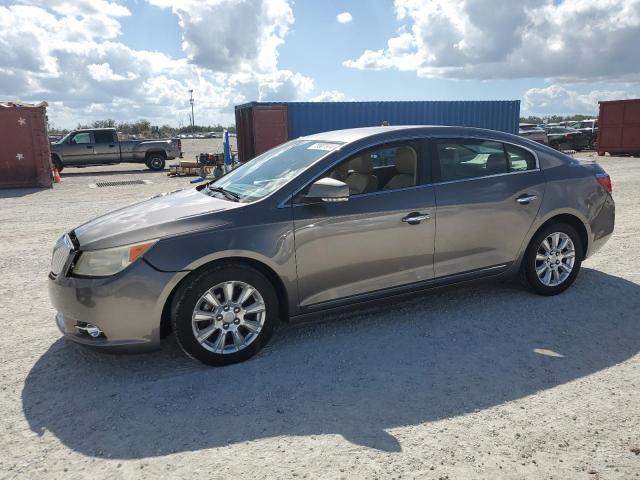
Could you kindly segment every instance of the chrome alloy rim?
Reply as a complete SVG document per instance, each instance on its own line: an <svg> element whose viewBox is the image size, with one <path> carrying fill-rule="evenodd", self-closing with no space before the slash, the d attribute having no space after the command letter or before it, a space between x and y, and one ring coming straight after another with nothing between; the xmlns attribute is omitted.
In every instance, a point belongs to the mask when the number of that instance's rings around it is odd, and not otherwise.
<svg viewBox="0 0 640 480"><path fill-rule="evenodd" d="M161 159L157 157L153 157L151 161L151 166L155 168L159 168L161 166L162 162L162 160Z"/></svg>
<svg viewBox="0 0 640 480"><path fill-rule="evenodd" d="M258 290L245 282L237 281L229 281L215 285L204 293L196 303L192 317L192 330L197 341L206 349L216 354L229 354L238 352L254 342L262 330L266 316L266 309L264 301Z"/></svg>
<svg viewBox="0 0 640 480"><path fill-rule="evenodd" d="M570 237L566 234L562 232L556 232L550 234L543 240L538 249L536 255L535 264L536 274L543 285L551 287L559 285L565 281L570 275L573 269L575 260L575 247Z"/></svg>

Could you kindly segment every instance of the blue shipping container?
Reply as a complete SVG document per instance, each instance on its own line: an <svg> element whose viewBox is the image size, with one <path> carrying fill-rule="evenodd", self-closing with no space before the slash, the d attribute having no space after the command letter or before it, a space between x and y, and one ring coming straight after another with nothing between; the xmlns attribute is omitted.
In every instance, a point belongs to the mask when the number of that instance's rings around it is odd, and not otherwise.
<svg viewBox="0 0 640 480"><path fill-rule="evenodd" d="M267 110L279 110L285 115L287 131L282 133L289 139L320 132L341 129L382 125L385 121L392 125L433 125L478 127L517 134L520 114L520 101L395 101L373 102L276 102L270 103L254 102L236 106L236 126L238 133L240 157L243 161L249 159L265 150L264 146L271 146L268 138L260 135L264 129L264 125L253 112L263 112Z"/></svg>

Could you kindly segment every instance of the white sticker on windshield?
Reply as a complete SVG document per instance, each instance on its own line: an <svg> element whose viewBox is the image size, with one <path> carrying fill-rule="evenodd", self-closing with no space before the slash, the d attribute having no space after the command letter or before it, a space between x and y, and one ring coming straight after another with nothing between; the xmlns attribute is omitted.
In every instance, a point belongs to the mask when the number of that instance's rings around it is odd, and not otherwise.
<svg viewBox="0 0 640 480"><path fill-rule="evenodd" d="M335 149L339 147L339 144L327 143L315 143L306 148L309 150L319 150L330 151Z"/></svg>

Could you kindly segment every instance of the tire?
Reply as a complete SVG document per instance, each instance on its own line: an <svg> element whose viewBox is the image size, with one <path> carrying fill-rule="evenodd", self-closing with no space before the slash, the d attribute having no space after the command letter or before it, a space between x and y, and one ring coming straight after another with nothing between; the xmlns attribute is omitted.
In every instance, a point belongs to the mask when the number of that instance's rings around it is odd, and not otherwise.
<svg viewBox="0 0 640 480"><path fill-rule="evenodd" d="M159 171L164 170L166 162L164 156L159 153L152 153L148 155L148 156L145 162L146 166L150 169L154 171Z"/></svg>
<svg viewBox="0 0 640 480"><path fill-rule="evenodd" d="M546 296L558 295L572 285L579 272L584 251L581 238L573 227L564 223L556 223L547 226L537 232L532 239L523 258L522 271L522 276L527 284L538 294ZM558 247L562 247L564 237L570 240L562 251ZM551 248L548 256L547 250L542 241L546 241ZM558 246L554 245L554 238L558 233ZM570 272L565 271L571 262L572 257L574 262L570 265ZM573 257L569 255L573 244ZM542 267L546 265L551 266L543 270ZM560 250L559 256L554 254ZM548 279L546 274L550 271ZM554 269L557 273L553 273Z"/></svg>
<svg viewBox="0 0 640 480"><path fill-rule="evenodd" d="M272 335L274 326L278 318L278 299L273 285L262 273L248 266L237 264L222 264L209 267L186 282L176 293L172 307L171 322L178 344L187 355L208 365L215 366L222 366L240 362L249 359L264 347ZM247 286L255 291L242 301L241 297ZM232 283L231 302L227 302L228 292L226 286ZM262 308L262 313L248 313L252 308L258 311ZM200 320L196 321L196 307ZM202 336L199 341L196 337L197 333ZM244 346L240 340L247 342Z"/></svg>
<svg viewBox="0 0 640 480"><path fill-rule="evenodd" d="M60 172L64 169L64 167L60 159L56 156L52 156L52 163L55 168Z"/></svg>

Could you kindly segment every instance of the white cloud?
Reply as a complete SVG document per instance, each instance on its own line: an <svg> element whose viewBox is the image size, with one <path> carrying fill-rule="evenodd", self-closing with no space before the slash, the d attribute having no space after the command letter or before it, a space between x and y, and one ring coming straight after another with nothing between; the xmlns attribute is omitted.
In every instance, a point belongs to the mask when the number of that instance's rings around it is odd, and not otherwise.
<svg viewBox="0 0 640 480"><path fill-rule="evenodd" d="M385 48L365 50L358 58L344 61L345 66L360 69L394 69L414 71L420 76L428 77L492 79L537 77L566 82L607 80L640 82L640 49L640 0L565 0L561 2L550 0L522 0L518 2L501 2L498 8L494 0L395 0L396 16L401 25L397 35L389 39Z"/></svg>
<svg viewBox="0 0 640 480"><path fill-rule="evenodd" d="M353 19L351 13L349 12L342 12L336 16L337 21L342 24L350 23Z"/></svg>
<svg viewBox="0 0 640 480"><path fill-rule="evenodd" d="M572 114L578 113L587 114L597 114L599 101L630 98L629 93L624 91L604 90L596 90L585 93L580 93L574 90L569 89L559 85L551 85L544 88L532 88L526 91L522 100L522 110L523 114L531 115Z"/></svg>
<svg viewBox="0 0 640 480"><path fill-rule="evenodd" d="M149 0L153 4L168 8L176 15L183 30L183 58L174 58L158 51L132 49L120 41L121 31L120 18L131 14L122 2L102 0L23 0L21 5L0 6L0 50L3 54L0 70L0 97L30 101L46 100L50 103L49 117L56 126L73 127L78 123L106 117L122 120L133 120L143 117L154 122L176 124L185 122L189 112L188 89L194 89L196 121L203 123L233 123L233 105L253 100L271 101L308 100L314 92L314 80L302 73L278 69L278 50L294 20L288 0L187 0L180 2Z"/></svg>
<svg viewBox="0 0 640 480"><path fill-rule="evenodd" d="M310 101L317 102L331 102L346 101L350 101L343 92L336 90L330 90L328 91L323 91L319 94L311 98Z"/></svg>
<svg viewBox="0 0 640 480"><path fill-rule="evenodd" d="M185 0L178 2L171 0L148 0L151 4L164 8L170 8L173 13L178 16L180 25L183 31L182 40L182 47L191 62L199 66L218 71L230 72L239 70L265 72L274 72L277 68L278 50L294 21L293 13L288 0Z"/></svg>

